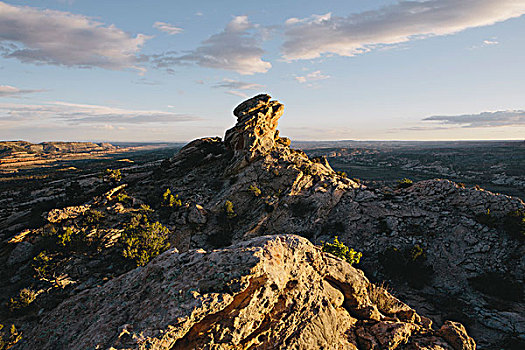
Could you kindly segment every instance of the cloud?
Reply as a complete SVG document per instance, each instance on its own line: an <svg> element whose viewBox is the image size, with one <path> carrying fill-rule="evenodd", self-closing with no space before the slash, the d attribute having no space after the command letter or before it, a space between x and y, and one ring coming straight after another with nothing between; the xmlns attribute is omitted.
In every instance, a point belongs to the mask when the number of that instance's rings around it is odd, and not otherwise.
<svg viewBox="0 0 525 350"><path fill-rule="evenodd" d="M242 98L248 98L249 95L241 91L253 90L265 88L265 86L260 84L238 81L230 79L224 79L220 82L217 83L212 87L217 88L226 89L229 91L225 91L225 93L241 97Z"/></svg>
<svg viewBox="0 0 525 350"><path fill-rule="evenodd" d="M299 83L303 83L328 79L331 77L328 75L323 75L320 70L318 70L303 76L296 76L295 78Z"/></svg>
<svg viewBox="0 0 525 350"><path fill-rule="evenodd" d="M422 119L425 121L432 121L437 122L442 125L457 125L466 128L493 127L514 126L525 126L525 110L508 110L506 111L484 112L477 114L469 114L453 116L432 116Z"/></svg>
<svg viewBox="0 0 525 350"><path fill-rule="evenodd" d="M171 24L164 22L160 22L158 21L154 23L153 27L157 29L170 35L174 35L183 32L183 29L175 26Z"/></svg>
<svg viewBox="0 0 525 350"><path fill-rule="evenodd" d="M473 50L483 48L485 47L499 45L499 41L495 38L491 38L493 39L489 39L483 40L481 44L472 46L468 49Z"/></svg>
<svg viewBox="0 0 525 350"><path fill-rule="evenodd" d="M43 90L38 90L20 89L12 86L6 85L0 85L0 97L17 97L21 95L26 94L45 91Z"/></svg>
<svg viewBox="0 0 525 350"><path fill-rule="evenodd" d="M198 117L185 114L153 110L134 110L96 105L77 104L64 102L49 102L51 103L33 105L27 104L0 103L0 125L15 127L26 125L94 125L119 124L123 125L130 124L167 124L190 121L195 121L202 120Z"/></svg>
<svg viewBox="0 0 525 350"><path fill-rule="evenodd" d="M265 73L272 67L271 63L262 60L263 51L256 37L249 31L256 27L249 22L247 16L237 16L230 22L222 32L213 35L203 42L199 47L185 54L181 55L174 53L168 53L153 56L151 60L157 68L168 68L174 65L179 65L196 64L203 67L216 68L235 71L244 75L251 75L257 73Z"/></svg>
<svg viewBox="0 0 525 350"><path fill-rule="evenodd" d="M229 94L243 98L248 98L249 96L249 95L240 91L232 90L226 91L227 94Z"/></svg>
<svg viewBox="0 0 525 350"><path fill-rule="evenodd" d="M412 40L432 36L450 35L471 28L490 25L512 18L519 17L525 13L525 2L520 0L444 0L410 1L404 0L380 9L350 15L346 17L340 17L334 16L330 13L323 15L314 15L306 19L291 18L286 21L285 41L282 47L283 56L287 60L311 59L319 57L324 54L335 54L343 56L352 56L364 53L382 46L402 43Z"/></svg>
<svg viewBox="0 0 525 350"><path fill-rule="evenodd" d="M0 55L7 58L14 58L24 62L87 68L97 67L106 69L117 70L131 68L143 71L144 69L138 65L140 61L137 55L141 48L149 37L140 33L135 37L112 25L107 26L88 17L60 11L39 9L25 6L13 6L0 1Z"/></svg>
<svg viewBox="0 0 525 350"><path fill-rule="evenodd" d="M212 87L217 88L229 89L242 90L252 90L264 88L266 86L259 84L255 83L251 83L233 80L231 79L224 79L220 82L217 83Z"/></svg>
<svg viewBox="0 0 525 350"><path fill-rule="evenodd" d="M500 43L496 40L484 40L483 43L483 45L488 46L493 45L497 45Z"/></svg>

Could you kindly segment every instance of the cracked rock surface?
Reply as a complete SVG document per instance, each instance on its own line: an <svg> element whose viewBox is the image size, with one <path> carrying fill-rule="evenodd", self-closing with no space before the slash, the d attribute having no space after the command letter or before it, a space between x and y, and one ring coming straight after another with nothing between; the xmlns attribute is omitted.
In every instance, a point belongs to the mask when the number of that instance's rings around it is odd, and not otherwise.
<svg viewBox="0 0 525 350"><path fill-rule="evenodd" d="M87 349L91 348L112 349L394 349L475 349L475 344L461 325L449 322L438 330L432 329L429 321L386 292L379 296L371 292L371 285L362 272L354 268L344 261L321 251L304 238L292 235L260 236L222 249L212 251L196 250L180 253L175 250L167 251L143 268L133 270L99 287L85 291L61 304L37 326L26 333L25 340L17 344L17 349Z"/></svg>

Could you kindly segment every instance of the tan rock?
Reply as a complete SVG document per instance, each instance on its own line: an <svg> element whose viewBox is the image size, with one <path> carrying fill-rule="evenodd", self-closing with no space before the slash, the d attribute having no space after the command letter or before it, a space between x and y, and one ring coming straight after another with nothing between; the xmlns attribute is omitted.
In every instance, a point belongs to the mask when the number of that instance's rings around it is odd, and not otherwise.
<svg viewBox="0 0 525 350"><path fill-rule="evenodd" d="M172 250L165 252L143 268L139 268L112 280L100 287L87 290L66 300L42 319L41 323L30 329L24 330L24 337L17 345L19 349L85 349L90 348L141 349L355 349L359 346L368 349L393 349L414 336L421 338L419 325L407 322L378 322L361 315L359 320L352 316L359 307L370 303L367 288L369 283L362 272L352 267L346 262L322 252L306 239L291 235L257 237L223 249L207 252L201 249L182 253ZM462 338L453 338L454 342L461 345ZM429 340L432 335L432 330L427 330Z"/></svg>
<svg viewBox="0 0 525 350"><path fill-rule="evenodd" d="M437 334L443 338L456 350L476 350L476 345L474 341L467 333L465 327L461 324L456 322L450 321L446 321L444 325L440 328Z"/></svg>

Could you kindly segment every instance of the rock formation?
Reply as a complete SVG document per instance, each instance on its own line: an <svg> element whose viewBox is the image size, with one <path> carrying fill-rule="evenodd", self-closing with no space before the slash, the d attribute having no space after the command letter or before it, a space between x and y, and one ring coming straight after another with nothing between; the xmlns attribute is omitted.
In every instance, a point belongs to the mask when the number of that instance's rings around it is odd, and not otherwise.
<svg viewBox="0 0 525 350"><path fill-rule="evenodd" d="M234 127L226 131L224 142L229 149L236 151L245 151L251 159L258 154L266 154L273 149L278 136L277 129L278 120L282 115L284 111L284 106L277 101L271 101L270 95L260 94L242 103L234 109L234 114L237 118L237 122Z"/></svg>
<svg viewBox="0 0 525 350"><path fill-rule="evenodd" d="M376 290L361 272L342 260L321 251L304 238L291 235L257 237L220 250L206 251L201 249L180 253L175 250L167 251L144 268L134 270L99 287L85 291L61 304L36 327L26 332L24 341L18 344L17 349L132 349L392 349L475 349L475 344L461 325L449 322L437 330L432 329L430 320L420 316L413 310L382 289Z"/></svg>
<svg viewBox="0 0 525 350"><path fill-rule="evenodd" d="M371 189L334 171L324 158L309 159L304 152L290 148L290 140L280 137L276 128L284 107L266 95L258 95L235 108L236 125L226 132L225 140L210 138L195 140L153 171L127 173L119 187L83 205L49 212L47 226L27 231L3 244L0 264L10 259L1 272L6 284L0 287L0 296L5 303L26 286L43 291L25 311L33 317L20 318L8 313L2 320L19 324L26 337L19 347L67 348L70 343L81 348L100 343L103 348L147 348L147 344L159 348L207 348L261 348L356 348L472 349L474 345L461 323L482 348L519 348L525 341L525 305L523 301L524 252L523 238L508 231L513 213L525 210L525 204L518 199L438 179L420 182L401 189ZM130 218L140 213L167 226L172 249L140 269L123 260L121 234L129 226ZM317 245L338 235L341 241L364 254L359 266L373 282L387 281L398 297L415 309L393 301L391 294L373 287L359 271L317 250L304 239L281 234L299 234ZM44 248L50 260L48 264L54 279L34 277L35 261ZM55 239L73 235L82 242L78 247L49 247L50 238ZM385 306L393 303L400 308L395 312ZM166 203L166 189L175 197ZM505 294L493 285L504 285Z"/></svg>

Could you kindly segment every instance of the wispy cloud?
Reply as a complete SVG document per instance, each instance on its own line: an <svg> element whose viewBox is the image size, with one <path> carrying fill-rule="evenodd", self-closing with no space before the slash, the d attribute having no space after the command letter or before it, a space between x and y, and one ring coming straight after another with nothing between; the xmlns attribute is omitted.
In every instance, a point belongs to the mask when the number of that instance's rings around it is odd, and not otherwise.
<svg viewBox="0 0 525 350"><path fill-rule="evenodd" d="M229 79L224 79L220 82L216 83L213 87L218 88L228 89L243 90L252 90L264 88L266 86L259 84L255 83L251 83Z"/></svg>
<svg viewBox="0 0 525 350"><path fill-rule="evenodd" d="M257 38L251 31L256 26L249 22L248 16L237 16L230 22L222 32L213 35L203 42L202 45L190 52L182 55L175 53L166 53L152 57L152 62L156 67L167 69L174 65L196 64L205 67L216 68L235 71L244 75L251 75L257 73L266 73L271 67L271 63L262 60L263 51Z"/></svg>
<svg viewBox="0 0 525 350"><path fill-rule="evenodd" d="M484 40L483 43L483 45L488 46L493 45L497 45L500 43L496 40Z"/></svg>
<svg viewBox="0 0 525 350"><path fill-rule="evenodd" d="M466 128L492 127L513 126L525 126L525 110L509 110L505 111L485 112L477 114L468 114L452 116L432 116L422 119L425 121L434 121L441 125L455 125Z"/></svg>
<svg viewBox="0 0 525 350"><path fill-rule="evenodd" d="M255 83L251 83L240 81L229 79L224 79L212 86L215 88L226 89L225 93L243 98L248 98L249 95L242 91L255 90L259 90L265 88L265 86L260 84Z"/></svg>
<svg viewBox="0 0 525 350"><path fill-rule="evenodd" d="M311 72L304 76L296 76L295 78L299 83L303 83L328 79L331 78L329 77L331 76L322 74L320 70L316 70L318 71Z"/></svg>
<svg viewBox="0 0 525 350"><path fill-rule="evenodd" d="M229 90L225 92L228 94L229 94L243 98L248 98L249 96L249 95L241 91L233 90Z"/></svg>
<svg viewBox="0 0 525 350"><path fill-rule="evenodd" d="M154 110L135 110L96 105L79 104L63 102L51 102L44 104L22 104L4 103L0 104L0 125L20 127L24 125L33 125L37 124L52 125L77 125L96 124L100 125L113 124L167 124L190 121L197 121L202 119L192 115Z"/></svg>
<svg viewBox="0 0 525 350"><path fill-rule="evenodd" d="M482 41L481 44L475 45L470 47L469 49L472 50L483 48L485 47L499 45L499 41L495 38L490 38L492 39L487 39Z"/></svg>
<svg viewBox="0 0 525 350"><path fill-rule="evenodd" d="M19 88L7 85L0 85L0 97L18 97L22 95L31 93L40 92L45 91L43 90L37 90L23 89L19 89Z"/></svg>
<svg viewBox="0 0 525 350"><path fill-rule="evenodd" d="M160 22L158 21L154 23L153 27L157 29L170 35L174 35L183 32L183 29L175 26L171 24L164 22Z"/></svg>
<svg viewBox="0 0 525 350"><path fill-rule="evenodd" d="M309 59L317 58L324 54L335 54L343 56L352 56L364 53L379 47L406 42L411 40L434 36L450 35L471 28L490 25L495 23L520 16L525 13L525 2L520 0L444 0L410 1L404 0L380 9L341 17L334 16L330 13L323 15L314 15L305 19L291 18L286 21L285 41L282 47L283 57L288 60Z"/></svg>
<svg viewBox="0 0 525 350"><path fill-rule="evenodd" d="M129 68L144 70L139 65L140 60L137 56L141 48L149 37L140 33L134 37L113 25L106 26L102 23L85 16L54 10L45 10L24 6L15 6L0 2L0 55L7 58L14 58L24 62L88 68L97 67L106 69L117 70Z"/></svg>

